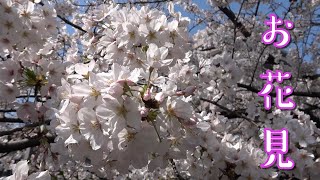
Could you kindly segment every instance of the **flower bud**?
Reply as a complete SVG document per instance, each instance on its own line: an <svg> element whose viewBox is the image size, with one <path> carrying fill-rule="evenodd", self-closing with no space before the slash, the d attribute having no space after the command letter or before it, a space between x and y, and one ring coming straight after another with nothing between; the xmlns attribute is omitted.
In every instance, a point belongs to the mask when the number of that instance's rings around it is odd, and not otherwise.
<svg viewBox="0 0 320 180"><path fill-rule="evenodd" d="M144 94L143 96L143 100L147 101L151 99L151 95L150 88L148 88Z"/></svg>
<svg viewBox="0 0 320 180"><path fill-rule="evenodd" d="M140 107L142 108L139 108L141 116L143 117L147 117L149 112L149 109L145 107Z"/></svg>

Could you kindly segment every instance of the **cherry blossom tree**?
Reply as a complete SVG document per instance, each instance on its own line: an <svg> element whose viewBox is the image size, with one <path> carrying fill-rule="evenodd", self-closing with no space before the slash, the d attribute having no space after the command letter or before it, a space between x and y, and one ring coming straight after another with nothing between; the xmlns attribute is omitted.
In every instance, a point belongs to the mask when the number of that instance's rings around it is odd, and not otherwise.
<svg viewBox="0 0 320 180"><path fill-rule="evenodd" d="M206 1L188 0L79 0L0 0L0 159L0 179L24 180L29 179L320 179L320 84L319 79L320 1L314 0L307 1L295 0L282 1L272 0L210 0ZM293 110L279 110L273 104L271 110L264 110L264 98L257 95L265 82L258 76L267 69L291 72L292 78L281 85L293 86L294 91L291 96L298 106ZM288 128L290 141L288 155L296 162L294 170L285 171L275 168L261 169L260 165L268 158L263 149L263 128L281 129ZM291 44L281 50L261 42L261 36L267 29L263 22L268 18L268 13L276 13L280 18L291 20L296 26L291 32ZM272 99L276 97L276 92L271 92Z"/></svg>

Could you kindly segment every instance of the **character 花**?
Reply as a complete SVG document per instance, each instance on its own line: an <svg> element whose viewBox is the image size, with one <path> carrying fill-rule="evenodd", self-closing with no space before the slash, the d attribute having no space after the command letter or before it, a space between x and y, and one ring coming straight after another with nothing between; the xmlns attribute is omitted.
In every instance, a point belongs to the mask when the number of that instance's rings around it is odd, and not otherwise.
<svg viewBox="0 0 320 180"><path fill-rule="evenodd" d="M271 98L270 94L273 88L273 81L275 80L279 83L283 83L283 80L288 79L292 76L290 72L284 72L284 73L280 70L276 70L274 74L271 70L267 70L265 74L260 74L260 78L263 79L267 80L267 82L264 86L262 90L258 93L259 96L263 96L264 98L264 106L266 110L270 110L271 108ZM276 87L276 106L278 109L287 110L291 110L295 108L296 106L295 102L290 98L286 98L286 100L284 100L284 96L287 96L293 93L293 88L290 86L285 86L284 88L278 87Z"/></svg>

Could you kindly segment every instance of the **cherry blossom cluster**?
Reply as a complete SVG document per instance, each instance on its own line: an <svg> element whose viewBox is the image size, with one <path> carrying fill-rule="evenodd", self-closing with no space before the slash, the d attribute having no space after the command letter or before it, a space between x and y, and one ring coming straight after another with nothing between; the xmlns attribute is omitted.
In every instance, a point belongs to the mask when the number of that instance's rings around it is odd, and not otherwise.
<svg viewBox="0 0 320 180"><path fill-rule="evenodd" d="M19 51L39 49L43 47L43 45L46 41L46 39L52 37L52 35L56 34L56 14L54 10L50 4L46 4L42 6L36 4L31 1L17 0L1 0L0 3L0 44L2 48L0 50L0 55L3 56L7 55L10 51Z"/></svg>
<svg viewBox="0 0 320 180"><path fill-rule="evenodd" d="M152 171L158 167L164 168L168 166L169 160L177 156L181 158L185 156L184 146L193 146L185 139L196 135L189 134L186 129L195 128L197 118L193 108L190 103L192 94L196 88L186 84L180 85L179 78L175 77L173 72L177 71L181 63L189 58L185 53L189 46L186 29L189 20L172 11L172 18L168 19L163 12L145 7L140 9L115 7L95 21L103 27L97 29L99 36L84 37L83 42L84 46L90 46L85 50L97 52L104 58L97 61L91 60L84 62L72 61L75 63L68 67L68 76L62 80L62 86L57 89L60 105L56 111L57 121L51 123L57 135L57 143L51 146L58 146L59 153L68 150L68 154L80 162L90 161L98 171L99 167L107 171L116 170L122 174L127 173L130 165L137 169L148 166L148 170ZM88 24L84 24L87 30L91 29ZM101 67L99 61L103 61L105 65ZM98 7L100 12L105 7ZM169 72L170 76L165 75Z"/></svg>
<svg viewBox="0 0 320 180"><path fill-rule="evenodd" d="M51 96L54 90L56 85L60 85L62 75L65 70L65 66L59 61L54 61L50 55L52 51L53 38L56 38L57 30L56 13L50 4L46 3L42 5L34 3L30 1L20 1L4 0L0 2L0 42L1 46L0 53L1 60L0 77L1 100L8 104L10 109L16 109L18 118L24 121L37 121L44 120L44 115L48 108L36 103L27 102L23 103L16 98L28 96L31 94L35 94L33 98L36 102L42 97ZM52 76L49 80L48 76Z"/></svg>
<svg viewBox="0 0 320 180"><path fill-rule="evenodd" d="M2 180L51 180L51 177L48 170L44 171L36 172L37 173L28 174L29 169L28 162L27 160L22 160L17 163L12 165L11 168L13 171L13 175L4 178L0 178Z"/></svg>

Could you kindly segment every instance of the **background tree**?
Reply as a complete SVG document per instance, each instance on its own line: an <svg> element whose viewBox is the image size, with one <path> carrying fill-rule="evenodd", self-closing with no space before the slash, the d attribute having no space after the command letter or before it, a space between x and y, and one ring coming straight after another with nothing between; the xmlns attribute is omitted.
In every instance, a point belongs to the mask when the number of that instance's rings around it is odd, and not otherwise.
<svg viewBox="0 0 320 180"><path fill-rule="evenodd" d="M319 1L283 1L263 0L208 1L150 0L112 1L105 0L85 1L54 1L0 0L0 98L1 102L0 135L0 176L16 179L71 179L126 179L152 179L156 178L199 179L268 179L277 178L318 179L320 166L319 53L319 38L320 10ZM292 79L281 84L294 87L293 98L298 107L291 111L281 111L274 107L268 111L263 108L263 98L257 95L265 82L258 77L267 69L292 72ZM263 150L263 130L266 126L274 129L287 128L290 134L290 150L287 155L297 163L293 171L280 171L276 169L260 169L259 165L264 162L267 156ZM291 44L283 50L261 43L261 35L268 28L263 23L272 12L295 23L295 28L291 32Z"/></svg>

